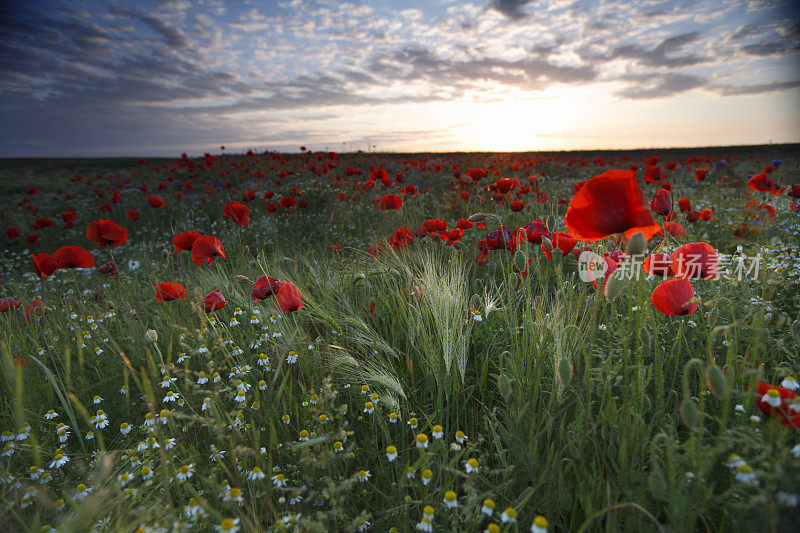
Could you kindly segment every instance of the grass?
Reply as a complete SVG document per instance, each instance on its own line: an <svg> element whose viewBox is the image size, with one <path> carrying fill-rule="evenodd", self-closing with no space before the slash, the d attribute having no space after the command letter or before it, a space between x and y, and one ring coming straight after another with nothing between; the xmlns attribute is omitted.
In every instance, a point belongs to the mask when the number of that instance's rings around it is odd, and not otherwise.
<svg viewBox="0 0 800 533"><path fill-rule="evenodd" d="M185 164L98 167L78 182L66 167L52 167L50 182L15 174L14 192L0 200L5 227L28 228L38 216L55 219L69 206L81 215L75 228L46 227L32 246L21 237L3 242L1 297L45 301L49 310L26 326L23 308L1 314L0 430L28 435L0 458L2 515L13 530L103 531L264 529L411 531L428 520L433 530L485 530L492 522L505 531L528 530L539 515L556 531L792 530L797 520L798 432L765 416L756 405L755 380L777 384L800 369L798 219L785 195L767 199L777 210L775 221L761 216L747 240L733 237L732 226L756 220L744 204L761 197L717 179L742 180L780 155L785 162L773 176L784 184L798 182L796 149L782 147L768 150L605 153L602 168L593 154L462 154L446 155L340 154L327 175L319 169L328 156L231 156ZM659 246L705 241L724 253L762 254L764 266L755 281L693 281L701 308L691 317L661 315L648 300L658 281L642 276L611 301L579 278L574 256L548 261L538 245L521 246L521 255L496 249L479 265L477 242L501 222L513 229L539 219L560 232L573 184L610 168L627 168L653 155L680 165L669 174L676 198L689 197L695 209L713 208L714 220L685 224L686 236ZM539 203L533 193L521 196L528 206L518 213L491 201L489 192L472 185L466 200L452 186L453 166L496 169L499 175L525 180L531 173L551 199ZM49 253L66 244L86 245L100 263L116 261L118 274L63 270L42 281L34 274L29 253ZM401 226L414 230L426 219L442 218L449 226L477 212L490 215L450 247L440 238L418 237L404 249L367 253ZM291 282L301 290L303 309L286 313L249 297L253 282L262 274ZM200 267L171 246L172 235L189 229L221 238L227 255ZM84 234L87 223L108 217L128 228L128 241L119 248L93 249ZM223 203L254 189L250 227L241 227L221 216ZM423 192L392 213L376 210L371 201L412 182ZM405 184L363 190L372 165L405 175ZM184 301L156 302L153 285L165 281L182 282L190 296ZM263 204L293 194L310 206L268 213ZM228 306L206 316L200 298L219 288ZM722 158L729 160L700 183L692 170ZM25 185L35 185L34 214L18 206ZM752 481L730 466L733 453L754 469ZM116 190L123 191L112 213L97 210ZM148 193L165 197L166 208L152 209L143 200ZM610 239L595 244L606 251L625 246ZM58 440L58 423L70 426L65 443ZM138 222L125 219L128 208L142 211ZM457 508L445 504L446 491L455 491ZM491 517L481 511L487 498L496 504ZM98 408L110 419L108 427L98 427ZM346 166L365 171L344 181ZM466 472L470 458L478 460L477 472ZM517 523L500 520L509 507ZM51 466L58 452L70 462ZM398 458L388 461L388 446L395 446ZM360 197L341 202L339 191ZM267 189L277 196L262 202ZM523 276L512 268L528 265Z"/></svg>

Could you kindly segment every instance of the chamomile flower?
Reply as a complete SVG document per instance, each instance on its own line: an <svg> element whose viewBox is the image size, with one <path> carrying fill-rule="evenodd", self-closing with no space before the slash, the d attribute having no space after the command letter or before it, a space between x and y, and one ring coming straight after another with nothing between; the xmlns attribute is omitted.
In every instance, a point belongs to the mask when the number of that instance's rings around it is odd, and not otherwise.
<svg viewBox="0 0 800 533"><path fill-rule="evenodd" d="M391 445L386 448L386 452L387 458L389 462L392 462L397 458L398 454L397 449L395 446Z"/></svg>
<svg viewBox="0 0 800 533"><path fill-rule="evenodd" d="M374 412L374 406L373 402L369 401L368 401L364 403L364 408L363 412L366 413L370 414Z"/></svg>
<svg viewBox="0 0 800 533"><path fill-rule="evenodd" d="M127 422L123 422L120 426L120 431L123 435L127 435L131 430L131 426Z"/></svg>
<svg viewBox="0 0 800 533"><path fill-rule="evenodd" d="M54 419L59 416L58 415L53 409L49 409L45 415L44 415L46 419L50 420Z"/></svg>
<svg viewBox="0 0 800 533"><path fill-rule="evenodd" d="M285 474L279 473L271 477L273 483L275 487L280 488L286 486L287 482L284 475Z"/></svg>
<svg viewBox="0 0 800 533"><path fill-rule="evenodd" d="M238 533L239 529L239 524L240 520L237 518L234 519L230 518L225 518L216 528L217 533Z"/></svg>
<svg viewBox="0 0 800 533"><path fill-rule="evenodd" d="M201 354L205 354L209 352L209 351L206 345L202 343L198 349L198 353Z"/></svg>
<svg viewBox="0 0 800 533"><path fill-rule="evenodd" d="M68 462L70 461L68 457L60 448L57 449L52 461L49 466L49 468L60 468Z"/></svg>
<svg viewBox="0 0 800 533"><path fill-rule="evenodd" d="M736 471L737 469L735 476L738 481L755 485L759 484L753 469L750 465L745 464L737 466Z"/></svg>
<svg viewBox="0 0 800 533"><path fill-rule="evenodd" d="M297 354L294 350L290 350L286 358L286 362L289 364L293 364L296 363L297 359Z"/></svg>
<svg viewBox="0 0 800 533"><path fill-rule="evenodd" d="M300 431L298 440L301 442L305 442L309 440L309 432L305 429Z"/></svg>
<svg viewBox="0 0 800 533"><path fill-rule="evenodd" d="M357 478L359 482L366 482L371 476L370 472L367 470L362 470L357 473Z"/></svg>
<svg viewBox="0 0 800 533"><path fill-rule="evenodd" d="M456 508L458 504L457 499L457 494L453 491L450 490L445 493L443 500L443 503L449 508Z"/></svg>
<svg viewBox="0 0 800 533"><path fill-rule="evenodd" d="M542 516L536 516L531 526L530 531L532 533L547 533L548 529L548 521Z"/></svg>
<svg viewBox="0 0 800 533"><path fill-rule="evenodd" d="M415 439L416 443L416 447L420 449L427 449L428 447L428 439L427 435L423 433L419 433L416 437Z"/></svg>
<svg viewBox="0 0 800 533"><path fill-rule="evenodd" d="M464 444L464 443L467 438L467 436L463 433L465 432L458 430L455 435L456 441L460 444Z"/></svg>
<svg viewBox="0 0 800 533"><path fill-rule="evenodd" d="M334 451L338 453L343 451L343 445L341 441L335 441L333 445Z"/></svg>
<svg viewBox="0 0 800 533"><path fill-rule="evenodd" d="M392 423L397 423L398 419L399 421L399 417L396 412L391 412L388 416L389 422Z"/></svg>
<svg viewBox="0 0 800 533"><path fill-rule="evenodd" d="M290 417L288 414L284 414L281 419L282 419L283 423L287 424L287 426L290 422Z"/></svg>
<svg viewBox="0 0 800 533"><path fill-rule="evenodd" d="M427 486L431 481L433 477L433 472L429 469L424 469L421 474L421 477L423 485Z"/></svg>
<svg viewBox="0 0 800 533"><path fill-rule="evenodd" d="M762 396L761 401L766 403L773 407L780 407L782 400L779 393L778 389L770 389Z"/></svg>
<svg viewBox="0 0 800 533"><path fill-rule="evenodd" d="M738 455L732 452L728 457L727 466L734 469L742 465L746 464L744 460Z"/></svg>
<svg viewBox="0 0 800 533"><path fill-rule="evenodd" d="M144 426L147 427L154 427L156 422L155 418L151 412L147 412L145 416Z"/></svg>
<svg viewBox="0 0 800 533"><path fill-rule="evenodd" d="M188 465L184 465L179 468L176 474L176 478L179 482L183 482L191 478L194 474L193 470L194 464L190 464Z"/></svg>
<svg viewBox="0 0 800 533"><path fill-rule="evenodd" d="M490 499L485 499L482 505L481 512L487 516L491 517L493 515L495 507L495 502Z"/></svg>
<svg viewBox="0 0 800 533"><path fill-rule="evenodd" d="M793 376L786 376L782 381L780 385L782 387L792 391L797 391L800 389L800 385L797 381Z"/></svg>
<svg viewBox="0 0 800 533"><path fill-rule="evenodd" d="M154 474L152 470L149 466L144 466L140 471L140 476L141 476L143 480L148 480L152 478Z"/></svg>
<svg viewBox="0 0 800 533"><path fill-rule="evenodd" d="M467 474L476 473L478 472L479 462L474 458L470 458L469 460L465 462L465 469Z"/></svg>
<svg viewBox="0 0 800 533"><path fill-rule="evenodd" d="M425 517L423 517L421 521L416 524L416 529L423 532L427 533L431 533L433 530L433 525L431 520Z"/></svg>
<svg viewBox="0 0 800 533"><path fill-rule="evenodd" d="M501 515L501 521L504 523L510 523L512 524L516 522L517 514L516 510L512 507L508 507Z"/></svg>
<svg viewBox="0 0 800 533"><path fill-rule="evenodd" d="M108 426L110 422L109 421L107 416L102 409L97 411L96 415L92 421L92 422L96 428L102 429Z"/></svg>
<svg viewBox="0 0 800 533"><path fill-rule="evenodd" d="M371 524L367 521L363 519L359 519L357 525L357 530L360 532L366 531L366 530Z"/></svg>
<svg viewBox="0 0 800 533"><path fill-rule="evenodd" d="M243 498L242 489L235 487L228 490L223 499L227 502L235 502L240 504L243 503Z"/></svg>
<svg viewBox="0 0 800 533"><path fill-rule="evenodd" d="M119 475L117 479L121 486L124 486L134 478L129 474L127 473L123 473Z"/></svg>
<svg viewBox="0 0 800 533"><path fill-rule="evenodd" d="M410 467L407 467L406 475L407 479L414 479L416 474L416 473L413 467L409 466Z"/></svg>
<svg viewBox="0 0 800 533"><path fill-rule="evenodd" d="M247 478L252 481L264 479L266 475L257 465L247 474Z"/></svg>
<svg viewBox="0 0 800 533"><path fill-rule="evenodd" d="M416 429L418 426L418 419L413 417L407 422L411 429Z"/></svg>
<svg viewBox="0 0 800 533"><path fill-rule="evenodd" d="M103 398L98 395L95 395L93 398L92 402L96 405L101 403L103 400Z"/></svg>
<svg viewBox="0 0 800 533"><path fill-rule="evenodd" d="M179 398L179 394L173 391L168 391L166 395L164 396L163 401L166 403L174 401L178 399Z"/></svg>
<svg viewBox="0 0 800 533"><path fill-rule="evenodd" d="M436 425L431 429L433 438L438 439L443 439L444 433L443 434L443 429L441 425Z"/></svg>
<svg viewBox="0 0 800 533"><path fill-rule="evenodd" d="M91 493L93 489L91 487L87 487L86 485L81 483L76 486L76 492L73 496L73 500L77 502L81 501L87 497Z"/></svg>
<svg viewBox="0 0 800 533"><path fill-rule="evenodd" d="M500 531L500 526L494 522L490 522L484 530L484 533L499 533Z"/></svg>
<svg viewBox="0 0 800 533"><path fill-rule="evenodd" d="M240 390L234 395L234 400L238 403L244 402L246 399L246 395L245 391Z"/></svg>

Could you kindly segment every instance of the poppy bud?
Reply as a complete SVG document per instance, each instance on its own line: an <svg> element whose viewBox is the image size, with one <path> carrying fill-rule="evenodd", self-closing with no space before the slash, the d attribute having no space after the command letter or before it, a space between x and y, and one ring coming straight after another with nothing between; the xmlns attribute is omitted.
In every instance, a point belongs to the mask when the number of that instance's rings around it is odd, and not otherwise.
<svg viewBox="0 0 800 533"><path fill-rule="evenodd" d="M672 204L669 192L665 189L659 189L652 198L650 206L652 211L658 215L665 216L669 215L672 210Z"/></svg>
<svg viewBox="0 0 800 533"><path fill-rule="evenodd" d="M719 399L722 399L727 396L727 386L725 376L717 365L711 365L706 368L705 377L706 384L714 396Z"/></svg>
<svg viewBox="0 0 800 533"><path fill-rule="evenodd" d="M486 219L487 215L482 213L477 213L472 215L467 219L467 220L472 223L476 223L481 222Z"/></svg>
<svg viewBox="0 0 800 533"><path fill-rule="evenodd" d="M682 421L688 428L693 428L699 425L700 419L700 413L693 401L689 399L686 399L681 402L679 409L679 413Z"/></svg>
<svg viewBox="0 0 800 533"><path fill-rule="evenodd" d="M240 283L250 284L254 283L247 277L243 275L234 275L234 280Z"/></svg>
<svg viewBox="0 0 800 533"><path fill-rule="evenodd" d="M659 470L652 471L648 478L648 486L655 499L662 500L666 500L667 494L667 486L666 481L663 475Z"/></svg>
<svg viewBox="0 0 800 533"><path fill-rule="evenodd" d="M771 312L768 312L763 315L763 324L765 327L769 325L772 320L773 316Z"/></svg>
<svg viewBox="0 0 800 533"><path fill-rule="evenodd" d="M643 412L648 413L651 409L651 401L648 395L644 394L642 397L642 408Z"/></svg>
<svg viewBox="0 0 800 533"><path fill-rule="evenodd" d="M636 232L628 241L626 250L629 255L634 256L638 256L643 255L647 247L647 241L645 238L644 234L640 232Z"/></svg>
<svg viewBox="0 0 800 533"><path fill-rule="evenodd" d="M545 224L547 229L550 233L554 233L556 230L556 217L553 215L549 215L546 219Z"/></svg>
<svg viewBox="0 0 800 533"><path fill-rule="evenodd" d="M710 310L706 315L706 319L708 324L711 328L715 327L719 319L720 315L719 309L715 307Z"/></svg>
<svg viewBox="0 0 800 533"><path fill-rule="evenodd" d="M158 334L156 330L150 329L146 331L145 335L145 339L146 341L155 343L158 339Z"/></svg>
<svg viewBox="0 0 800 533"><path fill-rule="evenodd" d="M545 237L542 237L542 244L547 251L552 251L553 249L553 245L549 238Z"/></svg>
<svg viewBox="0 0 800 533"><path fill-rule="evenodd" d="M644 346L649 348L651 340L651 336L648 329L642 326L639 331L639 340Z"/></svg>
<svg viewBox="0 0 800 533"><path fill-rule="evenodd" d="M567 357L562 357L558 364L558 372L561 382L564 386L568 385L571 380L572 374L572 368L570 363Z"/></svg>
<svg viewBox="0 0 800 533"><path fill-rule="evenodd" d="M607 300L611 301L621 294L627 285L628 281L627 275L620 269L613 272L605 282L604 287L604 294Z"/></svg>
<svg viewBox="0 0 800 533"><path fill-rule="evenodd" d="M163 251L162 249L162 256L164 260L166 260L168 259L170 255L170 251L168 249L164 249Z"/></svg>
<svg viewBox="0 0 800 533"><path fill-rule="evenodd" d="M506 401L510 398L511 394L511 384L509 379L507 375L504 373L499 376L498 381L498 389L501 395Z"/></svg>
<svg viewBox="0 0 800 533"><path fill-rule="evenodd" d="M245 245L244 249L243 250L244 255L248 255L250 251L250 249L248 245Z"/></svg>
<svg viewBox="0 0 800 533"><path fill-rule="evenodd" d="M520 272L524 272L527 266L527 260L524 252L519 248L514 255L514 263L517 268Z"/></svg>
<svg viewBox="0 0 800 533"><path fill-rule="evenodd" d="M788 317L784 314L779 314L775 319L774 328L776 329L780 329L785 325L788 320Z"/></svg>

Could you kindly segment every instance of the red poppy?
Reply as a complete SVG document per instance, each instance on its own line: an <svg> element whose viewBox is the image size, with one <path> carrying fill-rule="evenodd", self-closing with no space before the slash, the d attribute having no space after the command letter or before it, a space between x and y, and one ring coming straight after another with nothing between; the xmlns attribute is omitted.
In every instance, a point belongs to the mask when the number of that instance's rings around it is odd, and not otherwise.
<svg viewBox="0 0 800 533"><path fill-rule="evenodd" d="M671 222L665 222L665 227L668 233L674 237L679 238L685 236L685 230L681 224L677 222Z"/></svg>
<svg viewBox="0 0 800 533"><path fill-rule="evenodd" d="M249 220L250 208L244 204L234 201L228 201L223 207L223 216L228 217L238 224L244 226L249 226Z"/></svg>
<svg viewBox="0 0 800 533"><path fill-rule="evenodd" d="M514 188L516 184L514 180L505 177L498 180L494 185L495 189L501 194L506 194L510 190Z"/></svg>
<svg viewBox="0 0 800 533"><path fill-rule="evenodd" d="M17 300L12 297L7 297L0 300L0 312L7 312L21 306L22 302Z"/></svg>
<svg viewBox="0 0 800 533"><path fill-rule="evenodd" d="M191 253L191 258L197 265L201 265L206 262L210 264L217 257L225 258L225 252L221 242L218 238L212 236L200 235L195 240L192 246Z"/></svg>
<svg viewBox="0 0 800 533"><path fill-rule="evenodd" d="M78 214L74 210L70 209L62 213L61 217L64 222L64 228L70 228L74 227L74 223L78 218Z"/></svg>
<svg viewBox="0 0 800 533"><path fill-rule="evenodd" d="M187 291L180 283L172 282L164 282L155 286L156 296L156 301L165 301L182 300L187 298Z"/></svg>
<svg viewBox="0 0 800 533"><path fill-rule="evenodd" d="M265 206L266 209L269 213L273 213L277 211L277 205L274 203L270 203Z"/></svg>
<svg viewBox="0 0 800 533"><path fill-rule="evenodd" d="M672 202L670 194L668 190L661 188L653 196L650 206L652 211L657 214L665 217L669 215L672 210Z"/></svg>
<svg viewBox="0 0 800 533"><path fill-rule="evenodd" d="M760 173L751 177L748 182L748 188L760 192L767 192L771 190L774 184L773 180L765 173Z"/></svg>
<svg viewBox="0 0 800 533"><path fill-rule="evenodd" d="M26 237L26 243L30 245L34 245L35 243L39 241L40 237L36 234L31 234Z"/></svg>
<svg viewBox="0 0 800 533"><path fill-rule="evenodd" d="M223 308L227 304L226 300L219 289L206 295L203 299L206 315L216 310Z"/></svg>
<svg viewBox="0 0 800 533"><path fill-rule="evenodd" d="M517 200L518 201L511 202L509 205L510 209L515 212L518 212L524 209L526 206L524 202Z"/></svg>
<svg viewBox="0 0 800 533"><path fill-rule="evenodd" d="M120 246L127 241L127 230L110 220L95 220L87 228L86 236L90 240L97 243L98 247L103 248L109 245L116 246Z"/></svg>
<svg viewBox="0 0 800 533"><path fill-rule="evenodd" d="M713 220L713 211L709 209L704 209L699 212L699 214L701 219L705 221L709 221Z"/></svg>
<svg viewBox="0 0 800 533"><path fill-rule="evenodd" d="M104 274L114 274L116 271L116 266L114 262L108 262L101 265L97 269L99 273Z"/></svg>
<svg viewBox="0 0 800 533"><path fill-rule="evenodd" d="M440 219L428 219L424 221L424 226L428 233L445 231L447 228L447 223Z"/></svg>
<svg viewBox="0 0 800 533"><path fill-rule="evenodd" d="M680 211L685 213L690 211L691 209L691 204L689 199L687 198L681 198L678 202L679 209Z"/></svg>
<svg viewBox="0 0 800 533"><path fill-rule="evenodd" d="M150 206L154 208L158 208L162 207L166 205L166 203L161 197L157 196L147 196L146 201Z"/></svg>
<svg viewBox="0 0 800 533"><path fill-rule="evenodd" d="M31 227L35 230L42 229L48 227L54 226L54 222L48 218L38 218Z"/></svg>
<svg viewBox="0 0 800 533"><path fill-rule="evenodd" d="M695 170L695 177L696 181L703 181L707 176L709 172L709 169L699 168Z"/></svg>
<svg viewBox="0 0 800 533"><path fill-rule="evenodd" d="M35 271L42 278L46 278L54 273L58 268L59 259L53 255L45 254L37 254L39 255L32 254Z"/></svg>
<svg viewBox="0 0 800 533"><path fill-rule="evenodd" d="M457 221L457 227L463 230L466 230L472 228L473 224L473 223L464 218L462 218Z"/></svg>
<svg viewBox="0 0 800 533"><path fill-rule="evenodd" d="M39 317L45 314L48 310L45 303L41 300L32 300L29 304L24 307L25 315L25 321L26 325L31 325L31 318Z"/></svg>
<svg viewBox="0 0 800 533"><path fill-rule="evenodd" d="M564 257L574 249L578 241L574 236L569 233L563 232L558 232L550 235L551 242L554 248L559 250ZM542 243L542 249L544 254L548 259L552 260L553 255L553 251L546 248L544 243Z"/></svg>
<svg viewBox="0 0 800 533"><path fill-rule="evenodd" d="M622 233L629 237L638 232L642 232L647 240L659 231L660 227L653 219L643 194L638 185L633 170L610 170L592 178L573 196L565 217L565 224L570 233L577 239L591 241L603 239L613 234Z"/></svg>
<svg viewBox="0 0 800 533"><path fill-rule="evenodd" d="M277 288L277 284L281 281L267 276L260 276L257 280L251 292L251 296L253 300L263 300L274 294Z"/></svg>
<svg viewBox="0 0 800 533"><path fill-rule="evenodd" d="M466 175L474 182L476 182L483 178L487 176L488 172L486 170L477 168L473 168L466 171Z"/></svg>
<svg viewBox="0 0 800 533"><path fill-rule="evenodd" d="M782 425L792 427L800 427L800 401L795 393L785 388L772 385L763 382L759 382L757 386L757 393L758 397L756 401L758 408L766 415L778 419Z"/></svg>
<svg viewBox="0 0 800 533"><path fill-rule="evenodd" d="M800 185L796 184L792 184L791 188L787 194L789 196L796 199L800 199Z"/></svg>
<svg viewBox="0 0 800 533"><path fill-rule="evenodd" d="M674 276L675 274L671 266L671 255L660 253L655 253L646 257L642 265L644 271L653 276L666 278L667 277Z"/></svg>
<svg viewBox="0 0 800 533"><path fill-rule="evenodd" d="M403 205L403 201L401 197L397 195L392 194L388 194L381 197L380 202L380 210L397 210Z"/></svg>
<svg viewBox="0 0 800 533"><path fill-rule="evenodd" d="M671 279L662 282L655 288L651 294L651 301L654 307L663 314L670 315L682 315L691 316L698 308L697 303L693 302L694 295L694 291L692 286L689 282L682 279Z"/></svg>
<svg viewBox="0 0 800 533"><path fill-rule="evenodd" d="M137 210L128 210L126 215L129 220L134 221L138 220L140 216L140 212Z"/></svg>
<svg viewBox="0 0 800 533"><path fill-rule="evenodd" d="M390 245L396 250L400 250L404 248L414 240L413 236L409 229L405 227L400 227L389 237L388 241Z"/></svg>
<svg viewBox="0 0 800 533"><path fill-rule="evenodd" d="M58 269L79 268L93 268L95 265L95 257L86 249L79 246L64 246L55 251L53 255L58 259Z"/></svg>
<svg viewBox="0 0 800 533"><path fill-rule="evenodd" d="M180 251L191 250L196 239L202 235L197 232L189 230L191 231L185 231L177 235L173 238L172 242L176 251Z"/></svg>
<svg viewBox="0 0 800 533"><path fill-rule="evenodd" d="M549 231L548 231L544 222L539 220L532 220L530 223L523 227L526 232L527 241L531 243L540 244L543 237L549 237L550 235Z"/></svg>
<svg viewBox="0 0 800 533"><path fill-rule="evenodd" d="M696 222L701 219L700 218L700 213L697 211L690 211L690 212L686 214L686 219L687 221L692 223Z"/></svg>
<svg viewBox="0 0 800 533"><path fill-rule="evenodd" d="M719 265L719 259L715 250L710 244L702 242L686 244L676 249L672 254L671 266L676 275L685 279L696 279L700 278L708 280L716 279L718 275Z"/></svg>
<svg viewBox="0 0 800 533"><path fill-rule="evenodd" d="M281 208L287 209L296 205L296 201L295 198L291 197L285 197L281 199L279 203Z"/></svg>
<svg viewBox="0 0 800 533"><path fill-rule="evenodd" d="M302 304L300 292L293 284L286 282L280 282L274 295L276 307L285 313L297 311L301 309L303 304Z"/></svg>
<svg viewBox="0 0 800 533"><path fill-rule="evenodd" d="M11 240L13 240L17 238L21 235L21 231L16 227L11 227L6 230L6 236Z"/></svg>

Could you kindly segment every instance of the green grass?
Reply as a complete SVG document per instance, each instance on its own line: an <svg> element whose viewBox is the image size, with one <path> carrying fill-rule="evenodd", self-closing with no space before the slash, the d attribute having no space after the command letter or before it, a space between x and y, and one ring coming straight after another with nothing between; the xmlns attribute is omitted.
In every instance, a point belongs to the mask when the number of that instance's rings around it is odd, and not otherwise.
<svg viewBox="0 0 800 533"><path fill-rule="evenodd" d="M6 240L2 263L2 296L47 302L49 311L26 326L22 309L1 314L0 432L31 426L29 438L15 442L14 453L0 458L2 513L12 530L38 531L45 523L62 531L133 531L140 527L213 531L230 517L245 531L290 528L313 531L356 530L367 521L369 531L413 531L430 504L434 531L482 531L493 521L506 531L527 531L536 516L544 516L554 531L789 531L800 516L784 495L798 495L798 432L769 419L755 406L754 379L775 383L800 372L797 212L789 211L787 197L769 198L779 214L747 240L734 239L730 228L745 219L744 203L761 197L715 183L723 173L738 180L780 155L788 162L774 174L784 184L797 182L796 153L785 148L742 153L698 184L686 163L670 174L676 196L715 209L714 221L689 224L679 243L705 241L730 254L740 244L749 255L764 253L766 265L756 282L694 281L701 308L691 317L664 316L648 300L657 281L639 278L612 301L578 278L575 257L548 261L537 244L523 247L527 276L513 274L514 255L492 250L485 264L476 264L477 241L501 222L513 229L538 218L560 230L573 183L602 172L591 157L573 154L588 164L567 166L570 155L425 154L444 168L419 170L423 155L341 154L335 172L377 164L430 192L407 198L399 212L379 212L369 201L395 189L329 188L330 175L315 176L304 157L224 157L208 169L175 168L176 183L158 167L97 167L93 185L68 182L74 171L53 166L50 181L15 181L10 186L36 185L36 215L18 208L19 191L1 200L5 226L27 228L37 216L58 217L69 206L81 214L76 229L43 229L36 245ZM449 189L453 164L499 168L501 175L521 179L534 172L552 201L539 204L528 194L526 209L514 214L474 186L467 201ZM454 221L478 212L489 214L485 229L470 228L453 247L438 239L418 238L406 248L370 255L366 250L403 225L413 231L428 217ZM99 264L114 259L120 272L107 278L96 272L60 271L45 281L35 277L29 253L50 253L66 243L90 247ZM304 299L301 311L282 314L268 301L251 301L252 282L264 274L296 284ZM190 229L220 237L227 255L197 267L185 252L172 252L171 235ZM128 228L129 241L120 248L92 249L84 234L87 223L109 217ZM301 187L309 208L267 214L260 198L266 189L288 196L292 187ZM247 188L257 191L248 228L221 217L223 202L240 199ZM125 192L111 214L97 210L127 180L165 198L167 208L152 210L139 192ZM605 153L610 168L626 168L654 154L683 163L698 152ZM182 282L189 294L187 301L157 302L153 286L163 281ZM752 466L757 484L739 480L728 463L733 452ZM228 306L206 317L200 298L219 288ZM49 467L59 445L71 461L59 468ZM62 445L55 434L58 422L70 426L71 435ZM503 524L499 516L509 507L517 511L517 524ZM104 430L92 426L99 408L111 422ZM456 491L458 507L452 510L442 502L448 490ZM49 472L50 482L30 479L33 466ZM486 498L497 503L491 519L480 512ZM192 477L180 483L176 477L183 465L191 465ZM79 483L92 489L84 500L73 501ZM362 200L339 202L335 195L357 192ZM206 192L205 180L234 186ZM228 486L241 489L241 502L230 501ZM137 222L125 220L127 208L143 213ZM479 471L467 474L464 463L476 458ZM246 388L245 402L234 401L236 388ZM386 447L396 446L398 458L388 462ZM168 390L179 395L181 402L164 402ZM427 449L417 447L417 434L427 436ZM279 170L297 170L277 184ZM265 479L247 478L257 466ZM269 369L259 364L261 352L269 358ZM281 473L285 487L270 480ZM610 239L598 245L615 250Z"/></svg>

